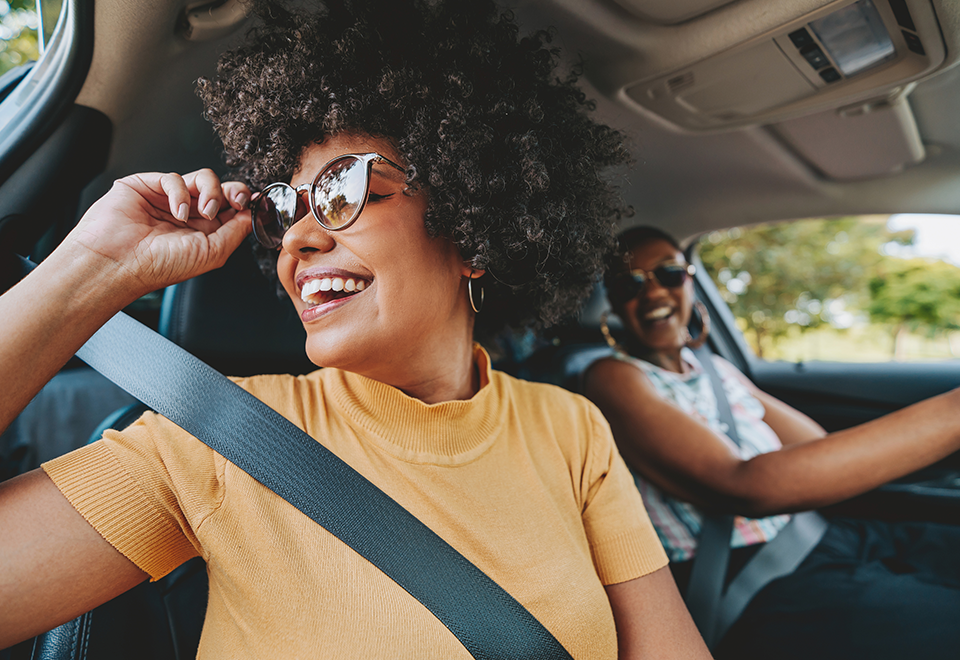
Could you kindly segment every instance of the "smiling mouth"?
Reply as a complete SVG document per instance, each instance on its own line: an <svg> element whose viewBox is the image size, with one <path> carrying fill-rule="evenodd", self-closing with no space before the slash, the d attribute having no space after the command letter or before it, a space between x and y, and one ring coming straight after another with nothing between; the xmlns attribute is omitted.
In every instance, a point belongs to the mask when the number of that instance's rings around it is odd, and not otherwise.
<svg viewBox="0 0 960 660"><path fill-rule="evenodd" d="M369 282L359 278L326 277L307 280L303 285L300 294L301 300L307 305L312 307L353 296L365 290Z"/></svg>
<svg viewBox="0 0 960 660"><path fill-rule="evenodd" d="M659 307L648 312L641 317L644 322L652 322L661 321L673 315L674 311L671 307L663 306L665 307Z"/></svg>

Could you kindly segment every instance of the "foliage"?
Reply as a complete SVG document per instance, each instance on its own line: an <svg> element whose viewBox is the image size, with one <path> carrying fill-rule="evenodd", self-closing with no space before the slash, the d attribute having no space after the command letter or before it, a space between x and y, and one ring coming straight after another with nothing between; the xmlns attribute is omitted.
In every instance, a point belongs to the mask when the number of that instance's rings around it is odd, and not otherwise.
<svg viewBox="0 0 960 660"><path fill-rule="evenodd" d="M38 20L34 0L0 0L0 75L31 60L36 60L39 55L39 48L37 34Z"/></svg>
<svg viewBox="0 0 960 660"><path fill-rule="evenodd" d="M717 283L721 293L747 331L754 336L757 353L762 356L764 348L785 336L793 326L802 332L828 323L840 328L850 324L851 310L862 310L868 305L870 293L864 284L886 258L881 248L892 241L909 246L913 239L913 231L893 232L886 228L887 216L866 216L774 224L710 233L701 240L699 248L700 258Z"/></svg>
<svg viewBox="0 0 960 660"><path fill-rule="evenodd" d="M944 262L916 258L912 259L886 259L868 281L870 300L867 310L872 322L890 324L894 333L894 355L899 358L903 353L902 342L906 331L923 331L931 335L947 330L960 329L960 268Z"/></svg>

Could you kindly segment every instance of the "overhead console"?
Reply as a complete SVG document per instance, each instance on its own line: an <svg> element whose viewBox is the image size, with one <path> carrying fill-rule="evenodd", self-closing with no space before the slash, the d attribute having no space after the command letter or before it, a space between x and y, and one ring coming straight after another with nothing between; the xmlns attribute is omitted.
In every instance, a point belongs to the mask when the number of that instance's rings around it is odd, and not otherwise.
<svg viewBox="0 0 960 660"><path fill-rule="evenodd" d="M935 12L928 0L838 0L709 57L671 71L619 85L621 100L660 117L681 130L700 132L722 130L757 124L771 124L825 110L869 101L879 109L885 96L894 105L911 83L934 72L944 62L945 48ZM616 0L621 5L650 20L641 7L650 0ZM684 6L695 3L707 10L728 3L689 0Z"/></svg>

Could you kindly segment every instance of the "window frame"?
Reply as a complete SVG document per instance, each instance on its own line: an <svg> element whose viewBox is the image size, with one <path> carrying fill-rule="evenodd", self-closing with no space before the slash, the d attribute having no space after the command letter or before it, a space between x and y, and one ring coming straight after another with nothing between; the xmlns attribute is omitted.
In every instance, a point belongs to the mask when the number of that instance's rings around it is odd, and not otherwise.
<svg viewBox="0 0 960 660"><path fill-rule="evenodd" d="M94 4L92 0L65 0L52 38L39 59L0 101L0 186L4 183L43 141L49 136L71 108L84 82L92 60L94 41Z"/></svg>

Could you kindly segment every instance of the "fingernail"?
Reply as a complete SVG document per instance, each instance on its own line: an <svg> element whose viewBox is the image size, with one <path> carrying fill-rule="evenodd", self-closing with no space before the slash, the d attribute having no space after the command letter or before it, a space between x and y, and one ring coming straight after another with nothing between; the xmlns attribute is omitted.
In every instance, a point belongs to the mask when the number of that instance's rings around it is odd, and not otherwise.
<svg viewBox="0 0 960 660"><path fill-rule="evenodd" d="M203 213L207 218L212 219L216 216L219 206L219 202L216 200L211 200L205 205Z"/></svg>
<svg viewBox="0 0 960 660"><path fill-rule="evenodd" d="M250 198L247 193L239 193L235 199L235 203L239 210L246 209L249 203Z"/></svg>
<svg viewBox="0 0 960 660"><path fill-rule="evenodd" d="M185 203L180 203L182 204L178 207L177 218L182 221L187 221L189 214L189 205Z"/></svg>

